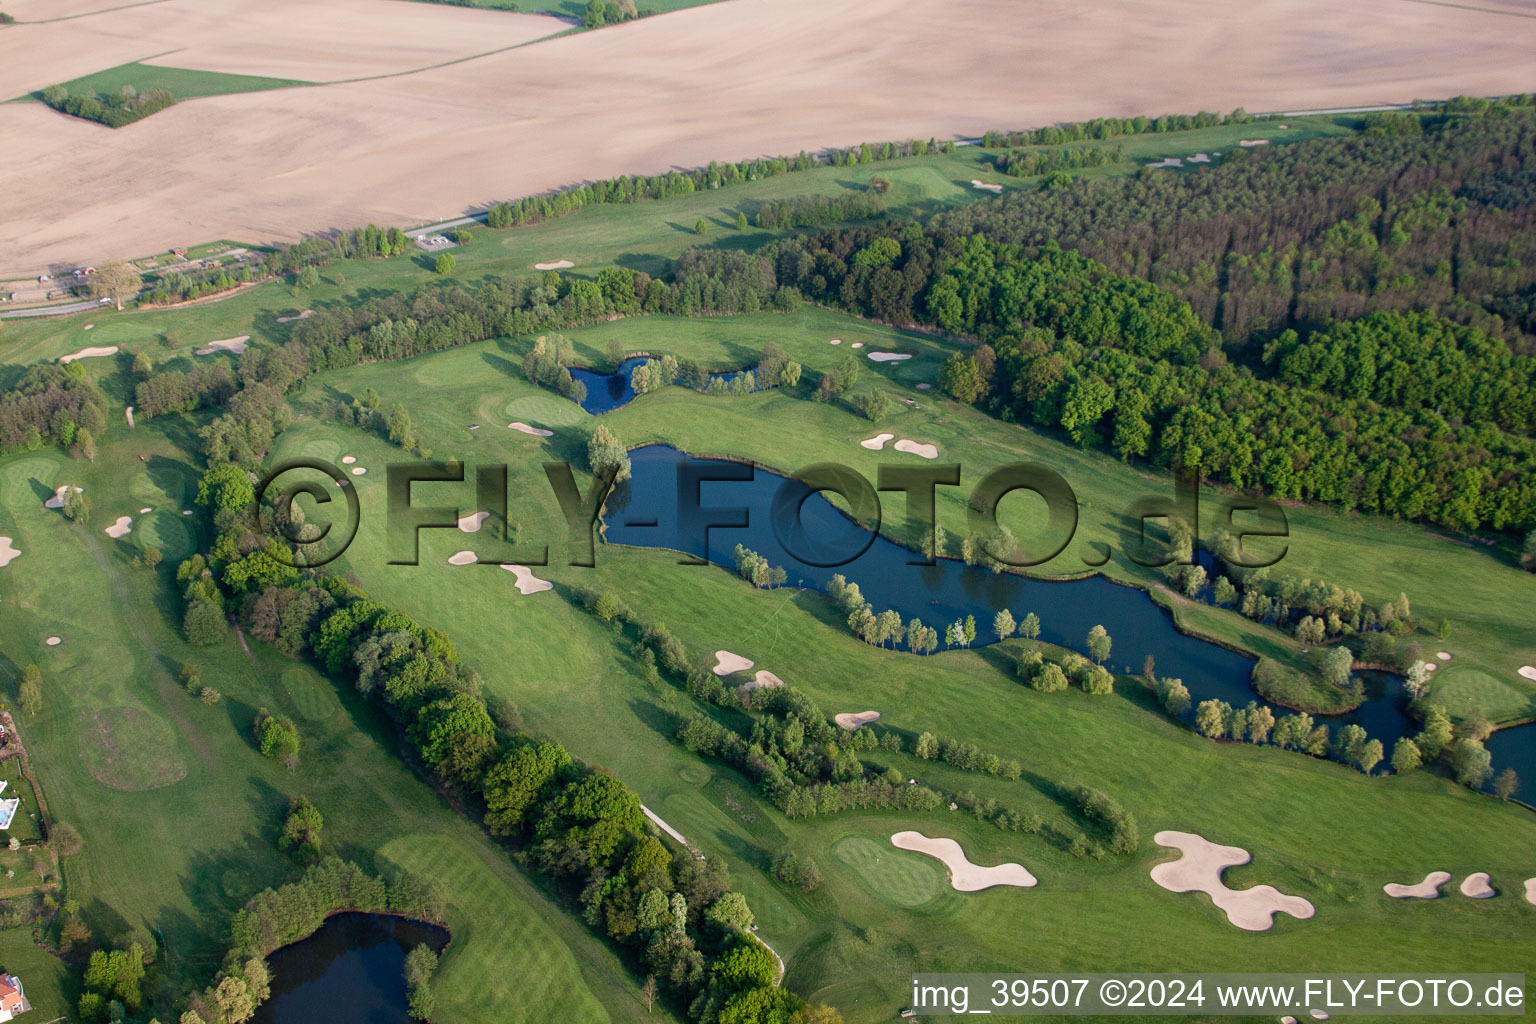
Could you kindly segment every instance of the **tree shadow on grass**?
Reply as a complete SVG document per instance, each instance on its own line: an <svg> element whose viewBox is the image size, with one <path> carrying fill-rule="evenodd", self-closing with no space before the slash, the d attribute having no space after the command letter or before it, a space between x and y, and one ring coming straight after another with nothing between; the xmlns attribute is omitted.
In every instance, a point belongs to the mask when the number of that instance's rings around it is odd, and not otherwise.
<svg viewBox="0 0 1536 1024"><path fill-rule="evenodd" d="M508 377L519 377L521 368L510 360L490 351L482 350L479 355L486 364L499 373Z"/></svg>

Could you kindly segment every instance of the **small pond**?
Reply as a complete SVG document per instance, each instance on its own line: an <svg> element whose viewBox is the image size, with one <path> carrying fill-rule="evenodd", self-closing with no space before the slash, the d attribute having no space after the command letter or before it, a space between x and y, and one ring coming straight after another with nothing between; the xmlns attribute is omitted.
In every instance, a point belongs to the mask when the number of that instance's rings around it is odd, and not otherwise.
<svg viewBox="0 0 1536 1024"><path fill-rule="evenodd" d="M268 959L272 977L272 994L252 1018L254 1024L409 1024L403 969L408 952L423 942L440 953L450 938L445 929L412 920L377 914L345 913L333 916L313 935L276 951Z"/></svg>

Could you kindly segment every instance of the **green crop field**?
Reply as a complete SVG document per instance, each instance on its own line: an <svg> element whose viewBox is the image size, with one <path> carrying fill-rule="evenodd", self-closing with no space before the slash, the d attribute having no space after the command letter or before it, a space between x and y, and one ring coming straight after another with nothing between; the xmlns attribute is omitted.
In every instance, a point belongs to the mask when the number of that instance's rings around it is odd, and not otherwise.
<svg viewBox="0 0 1536 1024"><path fill-rule="evenodd" d="M154 88L166 89L179 99L261 91L316 84L304 81L181 68L136 62L130 62L61 83L69 94L116 94L126 85L141 92Z"/></svg>
<svg viewBox="0 0 1536 1024"><path fill-rule="evenodd" d="M813 591L756 589L723 568L681 565L675 553L601 544L595 569L569 565L564 521L543 464L569 461L586 489L587 442L600 420L522 375L532 337L500 337L412 358L314 372L285 396L297 418L273 440L266 467L300 456L349 463L363 518L355 541L332 567L380 601L449 636L490 697L514 701L529 729L616 776L705 856L725 862L795 993L833 1005L850 1024L888 1020L908 1001L913 972L996 970L1149 971L1527 971L1535 909L1518 896L1536 869L1536 813L1452 782L1441 769L1374 775L1267 745L1212 742L1164 714L1136 677L1143 667L1113 658L1114 694L1040 693L1018 681L1019 639L923 657L858 642L828 597ZM13 389L28 367L94 345L120 351L77 363L110 404L93 461L44 445L0 457L0 531L21 553L0 570L0 697L16 717L53 818L79 831L81 850L60 858L61 890L103 948L142 925L162 943L148 1012L176 1020L176 999L217 971L231 912L299 870L275 845L291 798L305 795L325 815L324 847L375 872L406 871L435 881L453 937L432 984L442 1022L675 1020L678 1007L644 1005L644 968L620 956L582 912L431 785L397 727L349 684L234 632L213 646L192 648L183 632L175 563L212 543L210 519L191 514L204 461L198 433L219 410L127 420L139 353L161 372L241 359L192 352L212 340L249 335L257 347L288 342L298 313L536 274L533 263L568 258L578 279L614 265L660 275L690 246L758 250L784 233L733 226L768 201L865 189L877 174L889 180L886 213L909 220L988 197L970 179L1035 189L994 169L997 152L966 145L953 153L797 173L667 200L592 208L525 228L472 231L446 280L425 256L332 262L312 289L274 280L201 305L6 322L0 332L0 387ZM960 342L804 304L793 312L711 317L630 316L567 332L577 364L606 370L611 347L694 360L714 371L753 366L771 342L808 370L800 386L727 397L666 386L600 418L630 448L655 442L786 471L832 460L868 476L904 455L859 446L877 431L938 446L939 461L963 464L962 488L940 488L939 519L957 555L971 483L1006 463L1037 461L1061 473L1079 499L1077 537L1038 576L1077 577L1095 544L1115 553L1099 572L1167 608L1181 628L1312 674L1312 657L1288 634L1169 591L1161 575L1126 558L1131 501L1173 491L1167 475L949 400L934 385ZM791 820L741 771L689 751L674 735L689 714L748 721L640 668L633 637L582 610L578 589L613 593L644 622L664 621L693 658L735 651L809 695L826 714L878 709L881 729L959 737L1021 765L1013 780L877 749L863 756L875 769L1040 818L1041 833L1007 832L955 805L930 812L855 810ZM1284 573L1357 588L1371 607L1410 593L1425 657L1444 650L1430 692L1460 720L1479 710L1498 725L1536 718L1536 686L1515 671L1536 661L1531 581L1508 534L1456 540L1422 524L1289 502ZM404 410L433 458L509 467L510 516L523 542L550 545L549 590L524 596L498 566L493 532L423 531L418 565L389 564L386 467L417 456L331 413L369 391ZM1205 896L1164 891L1148 872L1173 854L1151 838L1163 829L1190 831L1254 855L1225 876L1236 889L1269 884L1314 904L1310 921L1280 915L1270 932L1238 931ZM1350 119L1317 117L1127 138L1125 162L1087 176L1134 174L1145 161L1217 151L1253 136L1284 142L1355 131ZM81 989L80 960L52 956L25 925L0 929L0 967L23 973L40 1021L72 1014ZM975 864L1021 863L1041 880L1037 888L956 892L938 860L890 845L907 828L957 840ZM1074 856L1065 838L1085 825L1069 794L1076 785L1104 790L1137 816L1141 845L1129 856ZM1381 888L1435 871L1491 873L1500 899L1392 900ZM811 383L852 356L864 368L853 399L884 390L895 410L875 425L844 402L813 402ZM292 772L258 754L253 721L261 708L294 718L303 744ZM779 882L771 866L786 851L815 862L824 882L810 892ZM414 503L475 509L473 484L417 484ZM73 523L42 503L63 485L82 487L93 503L89 523ZM23 800L17 838L37 836L32 794L7 761L0 774ZM35 663L43 675L43 708L33 717L18 711L24 667ZM882 531L913 544L920 527L890 495ZM1051 613L1047 584L1029 583L1015 615ZM1235 496L1211 485L1201 492L1207 532ZM220 699L200 701L177 682L189 663ZM1034 530L1022 499L1001 517L1024 540ZM6 851L18 887L35 868L29 851ZM553 431L547 439L507 429L515 420ZM133 521L119 540L103 532L120 515ZM482 565L448 563L461 550L479 551Z"/></svg>

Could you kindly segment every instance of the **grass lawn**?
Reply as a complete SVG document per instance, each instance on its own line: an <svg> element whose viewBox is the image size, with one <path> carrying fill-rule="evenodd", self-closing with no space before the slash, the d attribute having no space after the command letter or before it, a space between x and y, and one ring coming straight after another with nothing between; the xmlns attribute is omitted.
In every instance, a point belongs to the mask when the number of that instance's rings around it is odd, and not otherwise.
<svg viewBox="0 0 1536 1024"><path fill-rule="evenodd" d="M307 795L324 813L326 847L375 871L396 863L379 851L404 836L431 835L444 861L457 857L495 865L495 900L481 877L467 893L439 877L454 908L452 923L468 932L498 928L527 942L526 951L510 962L486 943L466 943L449 958L462 972L495 974L500 984L526 992L519 1005L529 1021L548 1020L576 1006L581 1021L637 1020L643 1012L634 982L600 941L522 877L475 825L450 808L399 760L394 730L351 690L340 690L305 664L284 659L256 644L248 656L232 636L211 649L186 646L175 623L174 563L197 539L179 510L190 505L194 475L184 443L190 423L173 419L109 434L95 463L73 462L59 453L35 454L0 461L0 528L24 552L0 574L0 599L7 610L0 690L12 702L23 665L35 662L43 672L44 709L18 723L57 820L74 825L84 840L83 852L64 861L67 891L100 941L110 942L140 923L163 935L174 983L203 983L217 965L228 914L260 889L280 883L298 870L274 841L291 796ZM261 706L295 717L304 741L300 767L292 774L259 756L251 741L251 721ZM77 527L41 505L39 492L66 480L82 485L97 504L90 524ZM204 683L222 692L221 702L208 707L181 690L175 678L186 661L200 666ZM448 989L438 997L458 1021L508 1020L494 1005L469 1005ZM168 548L158 573L129 563L149 536ZM59 1001L58 980L26 979L33 1002ZM121 513L134 516L134 532L115 542L101 528Z"/></svg>
<svg viewBox="0 0 1536 1024"><path fill-rule="evenodd" d="M531 727L612 770L695 845L728 862L796 991L831 1001L854 1023L887 1019L904 1001L911 973L997 966L1086 970L1527 970L1532 909L1517 898L1536 840L1536 815L1459 788L1431 772L1382 779L1272 748L1210 744L1168 720L1124 677L1112 697L1039 693L1017 685L1006 645L919 658L859 644L820 594L755 590L719 569L679 566L668 553L604 547L593 571L566 566L562 522L539 463L560 458L580 466L594 419L516 372L529 339L502 339L410 360L328 372L307 380L293 402L305 415L278 440L272 457L356 455L363 525L338 565L378 598L448 632L492 694L515 699ZM307 293L274 282L195 308L5 324L0 386L10 386L25 366L93 344L124 351L81 363L114 403L93 464L50 450L0 458L0 529L23 554L0 572L5 624L0 690L11 701L25 664L44 672L44 710L19 723L55 816L80 830L85 850L62 866L94 932L109 941L140 922L163 932L176 980L204 981L215 966L227 912L294 870L273 841L291 795L308 795L326 816L326 844L370 868L430 869L445 887L454 939L439 975L438 1001L450 1021L523 1019L640 1020L637 983L610 951L400 763L394 732L357 695L258 645L189 649L176 626L175 562L202 540L191 518L198 416L126 424L132 354L144 350L159 367L190 367L193 347L240 334L282 342L278 317L427 285L430 258L339 262ZM752 364L769 340L817 372L871 350L910 353L909 361L865 365L860 391L881 387L904 402L880 425L788 390L717 399L670 387L604 417L628 445L662 441L698 454L727 454L786 470L832 459L868 475L899 456L857 445L878 430L935 444L969 484L1008 461L1039 461L1061 472L1080 497L1078 537L1044 572L1080 574L1085 544L1110 545L1109 577L1151 587L1159 578L1123 558L1131 500L1172 490L1160 475L985 416L925 391L952 345L809 307L792 314L702 319L636 318L572 332L579 360L601 367L609 340L726 369ZM1068 829L1080 826L1059 787L1082 782L1115 795L1139 818L1143 846L1134 857L1078 861L1049 840L1003 832L961 814L860 813L789 822L735 772L691 755L670 737L695 700L636 673L628 640L570 604L579 586L609 588L650 620L663 619L695 654L728 648L809 692L827 713L880 709L884 728L954 735L1024 764L1024 778L1009 782L891 754L869 759L954 792L969 790ZM1434 684L1453 705L1473 700L1500 721L1529 715L1533 691L1513 671L1536 660L1528 613L1536 586L1505 545L1461 544L1409 523L1293 507L1284 571L1357 588L1375 605L1408 591L1421 622L1450 621L1450 639L1416 636L1426 650L1453 653ZM796 174L665 202L599 207L530 228L475 232L457 252L459 282L527 272L541 259L572 258L582 276L614 263L650 270L697 242L753 248L773 236L727 226L755 203L891 178L890 210L913 214L979 198L970 177L1031 187L986 170L987 152L964 146L957 154ZM419 566L386 565L383 468L406 455L381 439L319 419L321 403L370 388L405 405L435 455L511 466L513 519L550 548L554 591L523 597L495 566L448 566L455 550L490 547L490 537L428 530ZM1255 934L1235 931L1203 897L1166 893L1147 878L1161 828L1185 829L1252 850L1254 862L1227 874L1237 888L1265 882L1313 901L1318 916ZM956 894L933 859L893 849L888 836L907 827L958 839L977 864L1016 859L1042 879L1039 889ZM1160 596L1187 627L1288 662L1301 657L1293 641L1225 611ZM1491 872L1501 899L1395 902L1380 887L1433 870ZM260 706L294 716L304 741L299 768L290 775L253 751L250 722ZM784 849L814 858L827 881L812 894L784 888L766 869ZM1232 141L1194 132L1126 140L1140 159L1214 149ZM63 483L82 485L95 503L90 524L71 525L41 502ZM174 676L190 660L224 699L208 707L181 691ZM69 1007L65 975L36 967L33 1003ZM940 522L951 535L963 534L965 489L940 489ZM422 503L473 503L469 484L418 487ZM884 529L899 540L915 535L893 496ZM0 933L0 960L37 951L13 933ZM146 542L166 553L158 573L131 563ZM505 429L517 419L556 431L548 440ZM130 514L134 532L113 542L101 527ZM1023 502L1003 513L1018 535L1030 534ZM1287 131L1332 130L1333 120L1297 121ZM1206 515L1219 512L1223 494L1207 490ZM1280 138L1268 123L1238 133Z"/></svg>
<svg viewBox="0 0 1536 1024"><path fill-rule="evenodd" d="M38 811L32 786L21 774L19 758L10 758L0 762L0 779L6 783L3 794L4 799L17 798L20 802L8 830L0 835L26 842L38 839L41 835L38 819ZM25 717L19 728L26 729Z"/></svg>
<svg viewBox="0 0 1536 1024"><path fill-rule="evenodd" d="M115 94L125 85L131 85L141 93L152 88L167 89L180 100L209 96L260 91L316 84L305 81L170 67L136 62L130 62L60 83L71 94ZM30 96L40 99L41 91Z"/></svg>
<svg viewBox="0 0 1536 1024"><path fill-rule="evenodd" d="M1129 679L1110 697L1037 693L1016 683L1008 653L995 647L922 659L857 643L818 594L754 590L719 569L680 566L665 552L604 547L594 571L564 566L558 530L547 530L555 591L524 597L492 566L450 567L447 556L468 547L493 555L488 538L434 530L422 535L420 566L386 566L381 468L400 454L386 442L309 417L283 435L276 456L353 454L371 473L355 481L364 512L359 537L339 563L375 596L449 632L494 693L514 698L535 730L561 738L577 755L612 769L667 821L711 856L725 856L768 941L788 959L791 988L832 1002L853 1021L882 1021L903 1004L912 971L974 970L980 964L1092 970L1404 970L1429 961L1462 969L1524 963L1530 908L1515 898L1410 905L1384 896L1381 885L1434 871L1489 871L1511 891L1528 873L1536 820L1529 811L1469 792L1431 773L1380 779L1277 749L1211 744L1163 718ZM1115 794L1140 820L1143 847L1134 857L1077 861L1050 840L1000 832L961 813L866 813L789 822L733 770L696 758L670 739L678 719L698 706L678 689L646 685L627 658L629 642L569 604L569 587L610 589L649 619L664 619L694 654L721 649L740 653L809 692L826 712L882 710L882 726L960 736L1025 764L1016 782L971 775L902 755L870 755L870 760L955 792L970 790L1069 829L1081 826L1059 787L1081 782ZM559 518L537 463L575 455L592 420L509 373L521 346L490 343L409 361L326 373L308 383L297 402L374 387L409 408L424 440L438 455L511 465L515 518L529 540ZM778 394L714 400L672 388L606 417L629 443L664 434L681 444L792 465L828 457L854 462L865 429L847 413ZM1318 917L1304 922L1283 917L1270 933L1239 933L1203 897L1171 894L1150 883L1148 868L1168 856L1149 837L1163 827L1188 830L1253 851L1255 862L1227 874L1234 887L1269 883L1314 902ZM578 351L596 360L609 332L623 332L640 346L664 347L732 366L764 331L811 360L828 335L874 339L876 329L811 312L689 325L661 320L622 322L578 335ZM889 835L906 828L957 838L978 864L1017 860L1042 879L1039 889L960 894L950 890L936 861L889 847ZM903 413L899 433L937 439L956 455L1002 443L981 420L946 405L940 410ZM827 882L813 894L789 890L767 874L772 857L788 848L815 860ZM538 439L504 429L512 411L547 410L554 438ZM417 499L428 504L473 502L472 486L423 485Z"/></svg>
<svg viewBox="0 0 1536 1024"><path fill-rule="evenodd" d="M673 352L722 370L751 364L769 340L817 371L834 367L861 341L865 351L909 352L911 360L877 365L868 361L861 389L879 386L913 402L876 426L844 406L820 405L788 392L763 392L744 398L708 398L675 387L647 396L604 418L628 445L661 441L694 453L743 456L784 471L828 459L852 465L870 477L892 454L863 450L856 442L881 430L939 445L941 459L962 462L962 487L939 489L939 524L954 538L964 535L968 489L987 472L1010 461L1036 461L1061 472L1079 497L1080 515L1076 537L1060 556L1040 568L1045 575L1081 575L1090 545L1108 545L1116 554L1102 570L1111 578L1155 589L1162 577L1126 559L1127 512L1136 496L1172 494L1171 482L1144 467L1126 465L1100 452L1084 452L1028 429L1006 425L914 386L936 380L940 362L953 349L924 335L890 329L810 307L793 314L691 320L660 317L627 319L571 333L579 361L604 366L607 343L616 338L632 351ZM1421 623L1451 622L1451 639L1442 641L1425 630L1411 638L1427 653L1445 649L1456 656L1449 674L1475 668L1487 679L1477 695L1490 719L1507 722L1527 719L1536 689L1514 671L1536 660L1536 641L1522 623L1536 584L1505 548L1453 543L1422 526L1303 505L1287 509L1290 536L1279 571L1356 588L1375 606L1407 591ZM358 394L367 385L406 405L438 454L478 460L493 434L465 430L470 421L503 425L515 418L552 428L571 424L544 448L580 465L590 416L548 392L526 388L515 369L527 341L486 343L396 365L326 374L304 394ZM1156 591L1183 627L1297 667L1310 665L1295 640L1237 614ZM886 505L885 533L912 542L918 534L893 496ZM1201 511L1207 535L1221 522L1228 494L1206 487ZM1030 506L1005 504L1002 518L1022 539L1031 535Z"/></svg>
<svg viewBox="0 0 1536 1024"><path fill-rule="evenodd" d="M0 930L0 970L20 977L27 1000L32 1004L32 1011L21 1020L44 1022L73 1018L78 990L78 982L68 977L72 969L58 958L33 944L29 928Z"/></svg>

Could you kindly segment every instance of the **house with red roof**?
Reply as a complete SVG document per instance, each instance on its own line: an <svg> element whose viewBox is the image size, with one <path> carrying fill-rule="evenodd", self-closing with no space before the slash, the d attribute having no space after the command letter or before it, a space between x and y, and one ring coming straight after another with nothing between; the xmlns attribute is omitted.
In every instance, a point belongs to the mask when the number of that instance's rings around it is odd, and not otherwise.
<svg viewBox="0 0 1536 1024"><path fill-rule="evenodd" d="M32 1009L26 999L20 979L12 974L0 974L0 1022L9 1021Z"/></svg>

